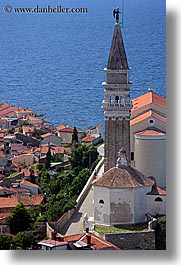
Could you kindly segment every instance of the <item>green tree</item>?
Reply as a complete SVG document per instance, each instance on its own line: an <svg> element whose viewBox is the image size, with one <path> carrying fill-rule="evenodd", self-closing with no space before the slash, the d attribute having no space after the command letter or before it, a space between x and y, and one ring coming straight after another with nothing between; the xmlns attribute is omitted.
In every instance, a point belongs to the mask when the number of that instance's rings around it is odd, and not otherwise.
<svg viewBox="0 0 181 265"><path fill-rule="evenodd" d="M78 140L78 135L76 127L74 126L72 137L72 144L80 142Z"/></svg>
<svg viewBox="0 0 181 265"><path fill-rule="evenodd" d="M90 147L92 148L85 146L87 145L82 145L75 148L73 148L70 157L70 161L72 169L75 170L76 168L76 174L78 169L78 171L80 171L84 168L88 168L92 169L92 167L93 163L97 160L98 156L98 153L95 147Z"/></svg>
<svg viewBox="0 0 181 265"><path fill-rule="evenodd" d="M45 168L48 169L50 168L52 155L51 154L51 150L49 146L46 156L45 163Z"/></svg>
<svg viewBox="0 0 181 265"><path fill-rule="evenodd" d="M48 133L49 131L45 129L46 130L41 129L37 130L38 129L34 129L32 136L38 139L41 139L41 135L44 134Z"/></svg>
<svg viewBox="0 0 181 265"><path fill-rule="evenodd" d="M157 218L157 224L155 233L156 249L159 250L165 250L166 248L166 216L160 216L158 217Z"/></svg>
<svg viewBox="0 0 181 265"><path fill-rule="evenodd" d="M25 232L18 232L14 238L13 242L17 249L25 249L30 248L33 242L33 237L32 233L28 231L23 231Z"/></svg>
<svg viewBox="0 0 181 265"><path fill-rule="evenodd" d="M25 231L31 228L32 222L32 220L30 216L28 211L25 208L22 203L19 203L12 211L12 215L7 219L6 224L9 226L11 234L17 234L19 232Z"/></svg>
<svg viewBox="0 0 181 265"><path fill-rule="evenodd" d="M0 234L0 250L9 250L11 245L13 241L13 240L12 236L8 235L6 235Z"/></svg>

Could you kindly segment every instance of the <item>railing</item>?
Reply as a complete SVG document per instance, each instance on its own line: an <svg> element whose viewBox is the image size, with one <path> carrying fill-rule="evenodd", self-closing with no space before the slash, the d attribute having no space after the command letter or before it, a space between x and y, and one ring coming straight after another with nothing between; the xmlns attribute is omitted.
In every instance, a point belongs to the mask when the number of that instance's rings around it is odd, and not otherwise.
<svg viewBox="0 0 181 265"><path fill-rule="evenodd" d="M126 108L131 108L132 106L132 104L130 103L124 103L120 102L122 103L113 101L109 103L108 103L104 101L102 103L103 108L104 107L111 107Z"/></svg>

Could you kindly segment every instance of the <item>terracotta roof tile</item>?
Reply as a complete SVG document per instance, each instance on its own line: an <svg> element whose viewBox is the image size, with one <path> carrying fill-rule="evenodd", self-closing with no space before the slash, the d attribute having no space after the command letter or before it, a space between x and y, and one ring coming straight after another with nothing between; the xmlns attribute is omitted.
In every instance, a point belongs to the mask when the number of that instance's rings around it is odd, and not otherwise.
<svg viewBox="0 0 181 265"><path fill-rule="evenodd" d="M161 131L150 129L152 130L145 129L147 130L139 131L141 132L136 132L135 135L151 136L158 136L165 135L167 134Z"/></svg>
<svg viewBox="0 0 181 265"><path fill-rule="evenodd" d="M97 137L92 136L88 136L84 138L83 137L82 142L91 142Z"/></svg>
<svg viewBox="0 0 181 265"><path fill-rule="evenodd" d="M26 186L37 188L39 188L39 186L38 185L28 181L25 180L21 181L20 185L21 184L22 184Z"/></svg>
<svg viewBox="0 0 181 265"><path fill-rule="evenodd" d="M166 121L166 117L162 116L151 110L148 111L130 120L130 124L131 126L140 122L151 117L153 117L165 123Z"/></svg>
<svg viewBox="0 0 181 265"><path fill-rule="evenodd" d="M73 128L66 126L65 126L61 128L61 126L58 126L57 129L61 132L73 133L74 128ZM77 129L78 134L79 133L84 132L81 130Z"/></svg>
<svg viewBox="0 0 181 265"><path fill-rule="evenodd" d="M22 127L24 133L33 132L34 131L34 127L26 126L22 126Z"/></svg>
<svg viewBox="0 0 181 265"><path fill-rule="evenodd" d="M44 138L48 137L53 135L54 136L56 135L54 135L50 133L45 133L47 134L42 134L41 137Z"/></svg>
<svg viewBox="0 0 181 265"><path fill-rule="evenodd" d="M88 233L86 234L77 234L68 236L64 236L63 242L62 240L61 242L59 241L50 239L41 241L43 243L47 243L52 245L60 245L65 243L66 242L75 242L80 240L84 242L85 243L87 243L87 239L86 237L88 234L91 238L91 246L96 250L120 250L120 249L111 243L107 241L101 237L92 233Z"/></svg>
<svg viewBox="0 0 181 265"><path fill-rule="evenodd" d="M56 127L58 129L56 130L61 130L65 128L67 126L61 125L60 125Z"/></svg>
<svg viewBox="0 0 181 265"><path fill-rule="evenodd" d="M132 112L134 112L134 110L141 108L144 106L148 105L153 103L154 104L159 106L163 108L166 108L166 99L163 97L151 91L147 93L136 98L132 100L133 108L132 107Z"/></svg>
<svg viewBox="0 0 181 265"><path fill-rule="evenodd" d="M154 182L154 181L145 176L140 172L136 170L129 166L127 167L121 167L123 168L114 167L110 169L101 176L96 180L92 183L94 184L92 185L105 187L112 188L134 188L144 186L152 186Z"/></svg>
<svg viewBox="0 0 181 265"><path fill-rule="evenodd" d="M15 206L21 202L22 202L24 206L36 206L40 205L43 200L43 195L40 194L36 195L21 194L20 196L16 195L13 195L9 197L0 197L0 209L7 208L12 208L17 207Z"/></svg>
<svg viewBox="0 0 181 265"><path fill-rule="evenodd" d="M39 117L27 116L27 119L30 121L42 121L42 116L41 118Z"/></svg>
<svg viewBox="0 0 181 265"><path fill-rule="evenodd" d="M155 185L151 188L153 189L148 193L146 194L149 195L155 195L166 196L166 189L163 188Z"/></svg>

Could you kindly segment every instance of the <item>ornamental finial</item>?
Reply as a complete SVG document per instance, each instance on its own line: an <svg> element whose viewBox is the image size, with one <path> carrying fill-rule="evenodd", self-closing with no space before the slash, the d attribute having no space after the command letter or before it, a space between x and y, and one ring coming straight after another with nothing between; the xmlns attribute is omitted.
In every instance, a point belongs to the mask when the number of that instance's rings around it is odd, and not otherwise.
<svg viewBox="0 0 181 265"><path fill-rule="evenodd" d="M115 19L116 17L116 23L119 23L119 15L121 12L120 13L119 8L113 10L113 15Z"/></svg>

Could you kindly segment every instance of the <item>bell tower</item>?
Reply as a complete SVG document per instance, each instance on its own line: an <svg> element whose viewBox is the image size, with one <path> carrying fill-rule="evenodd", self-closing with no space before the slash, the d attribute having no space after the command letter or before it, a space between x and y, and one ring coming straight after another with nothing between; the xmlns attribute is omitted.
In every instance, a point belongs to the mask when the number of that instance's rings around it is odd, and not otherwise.
<svg viewBox="0 0 181 265"><path fill-rule="evenodd" d="M102 108L104 109L105 129L105 159L104 170L106 171L111 168L116 166L118 152L123 146L127 154L127 158L129 162L130 158L130 117L132 105L130 101L130 90L131 82L129 82L129 69L126 55L122 36L120 24L117 22L114 27L114 31L112 41L107 67L104 69L106 74L106 81L101 84L104 86L105 95L104 99L102 103Z"/></svg>

